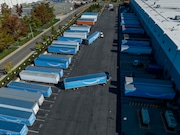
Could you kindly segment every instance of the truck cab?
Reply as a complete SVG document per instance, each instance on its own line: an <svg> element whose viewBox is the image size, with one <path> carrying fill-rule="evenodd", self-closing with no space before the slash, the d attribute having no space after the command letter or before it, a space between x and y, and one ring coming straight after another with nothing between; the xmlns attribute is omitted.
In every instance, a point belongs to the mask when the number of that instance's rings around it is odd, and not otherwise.
<svg viewBox="0 0 180 135"><path fill-rule="evenodd" d="M101 30L100 34L100 38L103 38L104 36L103 32Z"/></svg>
<svg viewBox="0 0 180 135"><path fill-rule="evenodd" d="M112 80L112 77L110 73L109 72L105 72L105 73L107 77L107 82Z"/></svg>

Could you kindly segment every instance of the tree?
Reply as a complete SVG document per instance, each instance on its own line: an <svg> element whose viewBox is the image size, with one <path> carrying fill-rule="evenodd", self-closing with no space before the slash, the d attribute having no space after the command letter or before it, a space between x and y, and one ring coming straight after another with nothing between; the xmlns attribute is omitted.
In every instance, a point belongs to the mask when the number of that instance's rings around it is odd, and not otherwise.
<svg viewBox="0 0 180 135"><path fill-rule="evenodd" d="M58 27L59 31L58 32L61 36L63 34L63 30L62 27L63 29L62 25L59 25Z"/></svg>
<svg viewBox="0 0 180 135"><path fill-rule="evenodd" d="M43 35L42 38L43 42L47 42L48 38L48 36L47 35Z"/></svg>
<svg viewBox="0 0 180 135"><path fill-rule="evenodd" d="M55 36L57 35L57 32L54 26L52 26L51 29L51 34Z"/></svg>
<svg viewBox="0 0 180 135"><path fill-rule="evenodd" d="M59 25L58 28L61 32L62 30L62 25Z"/></svg>
<svg viewBox="0 0 180 135"><path fill-rule="evenodd" d="M43 44L40 42L35 43L37 44L36 47L37 50L40 50L42 48Z"/></svg>
<svg viewBox="0 0 180 135"><path fill-rule="evenodd" d="M15 41L14 40L12 36L6 32L1 29L3 28L0 28L0 51L4 50L4 49L9 47L10 45L14 44Z"/></svg>
<svg viewBox="0 0 180 135"><path fill-rule="evenodd" d="M45 24L50 21L54 18L54 8L49 6L49 3L42 3L38 4L38 5L34 7L34 9L31 14L31 15L33 19L38 19L41 23L42 25Z"/></svg>
<svg viewBox="0 0 180 135"><path fill-rule="evenodd" d="M23 18L23 22L27 24L26 26L29 33L31 31L29 26L31 25L32 30L34 30L40 27L41 25L40 19L39 21L38 18L34 18L31 16L24 16Z"/></svg>
<svg viewBox="0 0 180 135"><path fill-rule="evenodd" d="M3 67L8 74L11 70L12 70L13 66L10 62L8 62L4 64Z"/></svg>
<svg viewBox="0 0 180 135"><path fill-rule="evenodd" d="M7 31L7 33L12 35L15 40L17 40L19 36L26 35L27 31L25 22L24 24L23 21L20 20L17 15L10 15L10 16L4 19L2 23L2 26L5 31Z"/></svg>
<svg viewBox="0 0 180 135"><path fill-rule="evenodd" d="M22 11L23 13L22 7L23 9L22 4L18 5L17 3L15 7L16 8L16 12L18 16L22 16Z"/></svg>
<svg viewBox="0 0 180 135"><path fill-rule="evenodd" d="M11 8L9 8L9 7L6 3L2 3L1 6L1 12L4 17L11 15Z"/></svg>

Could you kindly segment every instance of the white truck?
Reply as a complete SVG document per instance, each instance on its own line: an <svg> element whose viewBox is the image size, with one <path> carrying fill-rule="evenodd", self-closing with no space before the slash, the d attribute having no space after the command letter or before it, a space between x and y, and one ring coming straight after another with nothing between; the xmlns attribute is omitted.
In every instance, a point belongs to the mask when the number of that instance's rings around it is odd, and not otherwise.
<svg viewBox="0 0 180 135"><path fill-rule="evenodd" d="M114 9L114 5L113 4L109 4L108 6L108 10L111 11L115 10Z"/></svg>

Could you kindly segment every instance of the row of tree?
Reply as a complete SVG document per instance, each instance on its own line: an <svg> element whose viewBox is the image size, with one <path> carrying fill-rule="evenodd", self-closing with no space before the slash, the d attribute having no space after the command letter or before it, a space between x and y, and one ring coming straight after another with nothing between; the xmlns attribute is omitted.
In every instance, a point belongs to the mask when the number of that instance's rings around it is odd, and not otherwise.
<svg viewBox="0 0 180 135"><path fill-rule="evenodd" d="M23 9L22 5L18 5L18 3L15 7L15 13L13 13L11 8L5 3L1 4L1 13L2 13L0 17L0 52L7 48L13 44L17 41L22 37L26 37L31 30L35 30L41 27L45 24L53 19L54 19L55 15L54 14L54 8L52 7L50 7L49 3L40 3L33 6L30 14L31 15L27 15L23 16Z"/></svg>

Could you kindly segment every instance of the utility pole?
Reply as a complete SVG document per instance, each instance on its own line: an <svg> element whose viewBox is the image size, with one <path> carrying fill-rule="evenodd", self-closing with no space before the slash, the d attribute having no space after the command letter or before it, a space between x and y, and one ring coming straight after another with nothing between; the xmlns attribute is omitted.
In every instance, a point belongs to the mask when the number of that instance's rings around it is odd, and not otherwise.
<svg viewBox="0 0 180 135"><path fill-rule="evenodd" d="M29 24L30 29L32 37L34 38L34 33L33 35L31 24Z"/></svg>

